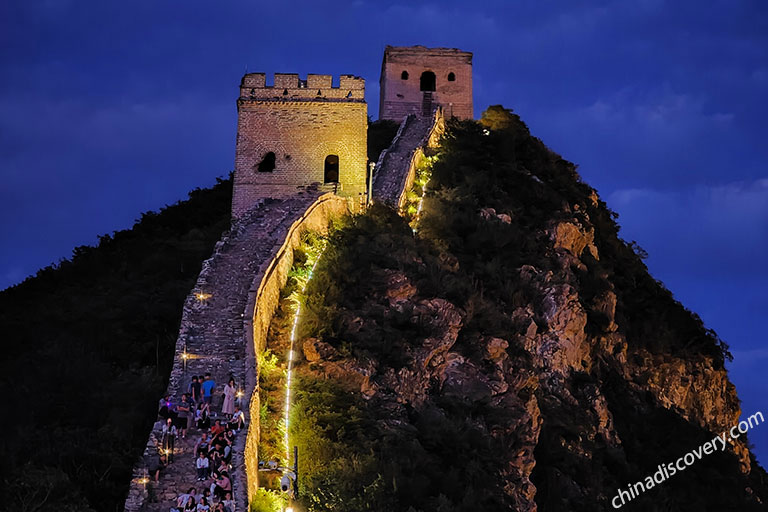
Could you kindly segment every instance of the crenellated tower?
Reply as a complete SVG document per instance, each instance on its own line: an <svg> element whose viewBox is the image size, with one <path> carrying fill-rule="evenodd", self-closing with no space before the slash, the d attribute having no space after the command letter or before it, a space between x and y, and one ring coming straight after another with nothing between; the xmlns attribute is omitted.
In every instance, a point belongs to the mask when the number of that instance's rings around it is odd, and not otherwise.
<svg viewBox="0 0 768 512"><path fill-rule="evenodd" d="M238 101L238 121L232 215L237 218L247 211L261 198L287 198L308 187L324 189L359 201L365 199L367 168L367 105L364 97L365 79L350 75L342 75L335 86L331 75L308 74L306 80L300 79L298 74L275 73L273 84L268 86L265 73L248 73L242 77Z"/></svg>

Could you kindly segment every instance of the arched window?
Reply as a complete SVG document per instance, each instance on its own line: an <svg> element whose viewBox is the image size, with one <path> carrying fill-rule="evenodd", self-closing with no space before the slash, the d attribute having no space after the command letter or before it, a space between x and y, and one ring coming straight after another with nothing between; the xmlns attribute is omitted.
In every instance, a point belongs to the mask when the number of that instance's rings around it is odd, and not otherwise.
<svg viewBox="0 0 768 512"><path fill-rule="evenodd" d="M336 155L329 155L325 158L324 167L324 183L337 183L339 180L339 157Z"/></svg>
<svg viewBox="0 0 768 512"><path fill-rule="evenodd" d="M408 80L409 76L409 74L405 69L401 74L401 79L404 80Z"/></svg>
<svg viewBox="0 0 768 512"><path fill-rule="evenodd" d="M449 72L448 77L447 75L447 80L452 82L456 80L456 77L454 73L453 72Z"/></svg>
<svg viewBox="0 0 768 512"><path fill-rule="evenodd" d="M420 81L420 91L436 91L436 78L435 73L430 71L426 71L421 74Z"/></svg>
<svg viewBox="0 0 768 512"><path fill-rule="evenodd" d="M274 152L268 152L263 158L257 167L258 172L273 172L276 166L276 157Z"/></svg>

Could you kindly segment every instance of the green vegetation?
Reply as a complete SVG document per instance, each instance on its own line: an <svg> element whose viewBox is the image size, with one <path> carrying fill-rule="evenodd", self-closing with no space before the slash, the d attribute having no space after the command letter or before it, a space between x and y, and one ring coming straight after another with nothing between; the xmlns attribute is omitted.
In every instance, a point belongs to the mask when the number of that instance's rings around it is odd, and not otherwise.
<svg viewBox="0 0 768 512"><path fill-rule="evenodd" d="M381 412L361 398L358 387L344 379L327 379L310 364L305 363L296 367L295 397L291 422L291 440L300 448L300 499L302 506L311 511L370 510L452 510L498 509L503 505L498 493L485 492L483 482L492 479L500 464L498 446L473 420L482 411L457 399L444 398L439 405L414 412L410 419L415 429L400 430L381 427ZM327 247L307 288L299 338L319 337L336 348L341 355L375 359L385 366L397 368L409 363L407 346L424 337L422 328L410 322L407 314L397 315L372 298L381 286L381 269L400 270L421 279L425 288L440 286L446 277L428 243L424 244L415 239L407 222L390 209L375 204L366 214L343 220L329 234ZM434 275L419 277L419 259L423 259ZM353 326L356 315L367 319L365 330L356 331Z"/></svg>
<svg viewBox="0 0 768 512"><path fill-rule="evenodd" d="M724 343L647 272L642 249L619 238L616 218L579 178L574 165L548 150L515 114L492 106L479 122L452 121L437 153L421 163L405 209L405 218L378 204L364 214L336 221L326 238L305 235L268 335L267 352L260 354L261 458L285 462L283 408L286 360L295 310L302 304L296 351L309 336L328 344L335 355L317 362L296 361L289 435L301 454L298 510L445 512L511 509L501 484L510 459L504 437L492 434L493 426L512 424L512 408L442 391L432 382L419 406L380 395L363 399L361 366L381 374L414 368L414 352L431 333L430 327L414 321L414 300L440 297L460 308L463 322L453 351L477 361L479 337L498 336L509 341L510 371L530 372L528 351L515 344L517 329L509 313L533 302L536 292L519 274L523 264L552 272L552 284L569 282L545 233L554 221L576 219L593 225L600 261L585 255L582 266L572 268L590 332L599 332L605 321L594 300L610 288L618 295L617 320L630 350L709 360L719 369L729 355ZM120 509L135 461L143 449L170 367L183 301L221 232L228 228L232 181L220 181L214 188L192 192L188 200L143 216L132 229L101 237L98 247L77 247L71 259L39 271L38 275L0 294L0 320L5 328L2 376L8 390L7 409L20 415L0 442L4 505L13 510L67 511ZM536 448L533 478L539 510L604 510L594 504L658 463L673 458L708 435L627 384L617 367L600 360L593 369L574 376L570 391L582 402L593 385L600 387L614 416L622 448L610 447L603 438L581 439L591 417L584 408L570 406L529 386L520 392L537 398L544 422ZM642 502L646 511L740 507L749 491L764 497L763 473L742 477L732 456L708 458ZM279 512L287 502L265 475L263 488L251 503L252 512ZM369 158L375 160L397 130L395 123L377 122L369 126ZM417 291L413 302L393 308L386 293L391 276L401 276ZM563 481L590 493L586 501L570 503L572 491ZM510 222L479 214L491 208ZM575 445L590 456L575 456ZM311 281L310 272L323 249ZM414 216L423 195L421 215Z"/></svg>
<svg viewBox="0 0 768 512"><path fill-rule="evenodd" d="M578 177L575 166L547 149L514 113L492 106L479 123L452 121L437 154L421 167L402 218L391 210L376 204L364 214L339 222L329 234L327 247L306 290L299 339L315 336L338 351L332 362L299 364L290 434L301 453L300 506L309 511L371 510L446 511L502 510L510 507L500 485L504 448L497 437L489 435L488 425L502 425L509 411L457 396L433 393L421 408L406 407L408 420L399 426L390 424L391 415L380 400L364 401L354 375L344 370L343 362L374 361L380 373L412 366L411 354L427 333L411 320L410 311L391 307L385 295L387 275L402 273L416 286L418 297L442 297L464 310L465 321L454 349L470 358L477 350L476 341L480 336L499 336L512 341L517 328L509 313L532 302L534 294L517 269L527 264L553 273L553 285L568 280L545 236L552 222L576 218L595 225L600 262L585 255L585 267L572 269L579 281L580 300L589 314L588 330L598 330L602 319L592 300L613 285L619 300L619 322L633 350L646 349L653 353L709 358L718 369L728 356L727 347L657 281L650 277L635 244L619 240L616 218ZM625 418L616 425L627 447L625 455L607 446L604 439L582 440L591 458L577 457L569 446L592 419L584 410L568 407L543 395L538 399L547 420L536 451L537 465L533 476L540 510L558 510L570 499L557 480L564 474L588 490L589 499L572 510L598 510L594 505L637 473L645 474L649 463L680 455L675 450L706 434L675 414L645 402L649 398L626 387L610 367L600 366L594 373L576 377L574 391L583 394L589 385L601 384L614 411ZM706 479L724 485L715 503L727 503L725 496L744 485L731 456L705 462L679 479L683 488L668 486L662 498L668 508L703 500ZM415 237L409 225L427 179L429 181ZM513 344L508 350L520 368L527 368L527 351ZM478 213L487 207L510 217L510 222L488 220ZM651 426L642 421L645 413L654 420ZM754 490L765 486L752 480Z"/></svg>
<svg viewBox="0 0 768 512"><path fill-rule="evenodd" d="M284 496L272 491L264 489L259 489L251 501L250 508L250 512L283 512L287 504L287 500Z"/></svg>
<svg viewBox="0 0 768 512"><path fill-rule="evenodd" d="M402 209L402 213L411 224L415 225L425 191L425 188L431 176L432 170L432 166L437 158L433 156L425 156L419 163L415 170L414 182L410 189L406 191L405 200Z"/></svg>
<svg viewBox="0 0 768 512"><path fill-rule="evenodd" d="M187 199L156 212L144 213L132 229L100 237L98 247L76 247L71 258L40 270L36 276L0 293L0 323L3 327L2 379L7 392L4 405L17 419L8 422L1 442L3 501L8 510L77 511L121 509L131 477L131 468L141 453L157 412L156 403L166 386L185 297L192 288L203 260L210 256L214 244L228 227L232 184L229 178L208 189L195 189Z"/></svg>

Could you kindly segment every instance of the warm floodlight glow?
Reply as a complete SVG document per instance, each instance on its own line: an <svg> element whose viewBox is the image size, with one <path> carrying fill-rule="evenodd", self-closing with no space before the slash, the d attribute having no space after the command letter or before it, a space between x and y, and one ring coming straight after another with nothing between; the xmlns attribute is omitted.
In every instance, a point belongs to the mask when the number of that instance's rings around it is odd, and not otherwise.
<svg viewBox="0 0 768 512"><path fill-rule="evenodd" d="M211 294L202 292L199 292L195 294L195 296L198 300L202 302L208 299L212 296Z"/></svg>
<svg viewBox="0 0 768 512"><path fill-rule="evenodd" d="M301 301L297 301L290 337L290 346L287 359L286 390L285 400L284 421L285 428L284 435L284 444L285 446L286 464L290 459L289 424L291 397L292 371L294 356L294 349L301 313ZM311 280L324 248L324 245L314 262L302 287L301 292L305 292L307 285Z"/></svg>

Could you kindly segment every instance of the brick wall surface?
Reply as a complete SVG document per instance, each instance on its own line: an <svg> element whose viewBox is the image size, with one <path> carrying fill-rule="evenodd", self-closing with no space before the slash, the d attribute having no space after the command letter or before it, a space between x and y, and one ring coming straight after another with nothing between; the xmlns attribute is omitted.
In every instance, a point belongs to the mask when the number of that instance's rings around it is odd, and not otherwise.
<svg viewBox="0 0 768 512"><path fill-rule="evenodd" d="M430 96L433 107L442 106L446 118L454 117L465 119L473 119L472 78L472 54L457 49L414 47L395 47L387 46L383 60L380 81L380 105L379 118L401 121L409 114L424 115L424 94L419 86L422 73L430 71L436 74L436 89ZM454 73L455 81L448 81L448 73ZM409 74L407 79L402 78L403 70Z"/></svg>
<svg viewBox="0 0 768 512"><path fill-rule="evenodd" d="M275 75L275 87L263 87L264 74L251 74L244 77L238 104L238 131L236 148L233 217L239 217L261 198L286 198L304 188L325 182L324 170L326 156L337 155L339 160L339 178L334 190L344 196L359 198L366 192L367 158L367 106L362 98L364 94L364 81L355 77L340 77L340 88L330 87L331 77L327 75L310 75L306 81L301 81L297 75ZM270 151L275 154L275 169L271 172L258 172L258 165ZM298 86L305 82L313 85L312 89ZM276 84L288 87L283 89Z"/></svg>

